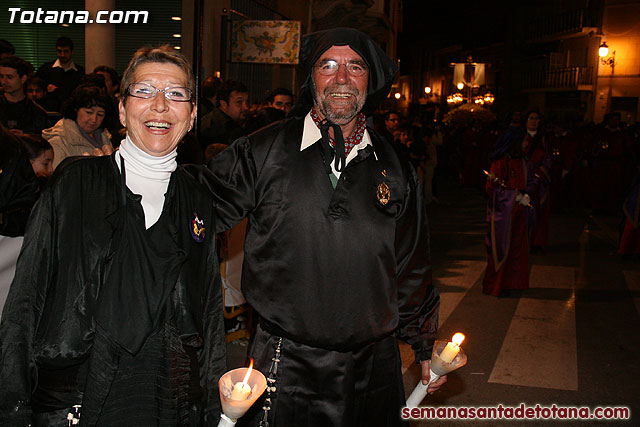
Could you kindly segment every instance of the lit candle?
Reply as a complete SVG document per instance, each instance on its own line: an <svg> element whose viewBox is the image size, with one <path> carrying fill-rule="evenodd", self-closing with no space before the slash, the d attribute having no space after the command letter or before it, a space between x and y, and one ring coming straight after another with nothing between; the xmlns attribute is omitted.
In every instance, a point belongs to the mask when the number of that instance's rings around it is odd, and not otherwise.
<svg viewBox="0 0 640 427"><path fill-rule="evenodd" d="M461 333L457 333L452 337L452 341L448 343L439 356L441 360L447 363L451 363L455 357L456 357L460 350L460 345L466 337Z"/></svg>
<svg viewBox="0 0 640 427"><path fill-rule="evenodd" d="M250 366L242 382L239 382L234 385L230 399L239 401L247 399L251 392L251 387L247 383L252 371L253 359L251 359Z"/></svg>

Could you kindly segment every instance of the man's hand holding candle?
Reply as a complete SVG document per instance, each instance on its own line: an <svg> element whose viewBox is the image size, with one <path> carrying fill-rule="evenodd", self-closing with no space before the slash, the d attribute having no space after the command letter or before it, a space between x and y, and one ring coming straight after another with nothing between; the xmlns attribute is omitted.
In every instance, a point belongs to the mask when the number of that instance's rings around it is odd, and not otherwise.
<svg viewBox="0 0 640 427"><path fill-rule="evenodd" d="M446 374L465 365L467 360L466 356L463 352L461 357L457 358L461 350L460 345L465 338L462 333L455 333L451 342L437 341L436 342L432 352L432 360L428 360L421 361L422 375L421 382L419 382L411 393L407 400L407 407L417 407L422 401L427 393L431 394L439 389L447 380ZM432 362L433 360L433 371L432 369Z"/></svg>
<svg viewBox="0 0 640 427"><path fill-rule="evenodd" d="M424 360L420 361L422 372L421 378L423 384L427 384L430 379L430 366L431 360ZM429 385L427 391L431 394L438 390L439 388L447 382L447 375L439 376L439 379Z"/></svg>

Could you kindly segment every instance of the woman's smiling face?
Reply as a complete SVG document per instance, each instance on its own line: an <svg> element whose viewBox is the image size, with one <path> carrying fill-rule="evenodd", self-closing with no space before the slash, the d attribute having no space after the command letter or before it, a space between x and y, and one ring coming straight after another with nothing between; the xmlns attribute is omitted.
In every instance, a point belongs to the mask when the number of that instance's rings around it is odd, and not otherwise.
<svg viewBox="0 0 640 427"><path fill-rule="evenodd" d="M153 98L145 99L129 95L126 99L126 105L121 101L119 106L120 120L127 129L127 133L134 144L147 153L153 156L160 157L170 153L174 150L187 132L191 129L197 111L190 100L186 102L169 100L165 97L163 92L158 92ZM170 63L147 62L140 65L135 69L133 83L145 83L160 90L176 87L188 87L188 77L177 65Z"/></svg>

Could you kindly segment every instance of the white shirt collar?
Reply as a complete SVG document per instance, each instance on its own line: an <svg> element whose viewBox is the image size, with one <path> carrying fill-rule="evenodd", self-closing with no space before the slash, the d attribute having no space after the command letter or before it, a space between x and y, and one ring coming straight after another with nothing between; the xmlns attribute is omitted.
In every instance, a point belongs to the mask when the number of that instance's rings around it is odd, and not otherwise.
<svg viewBox="0 0 640 427"><path fill-rule="evenodd" d="M128 134L122 142L115 155L116 165L120 168L120 156L125 160L126 180L126 186L134 193L142 196L141 203L145 217L145 225L147 229L157 222L162 212L166 193L169 185L171 174L177 167L176 159L177 155L177 149L162 157L155 157L145 152L132 142Z"/></svg>
<svg viewBox="0 0 640 427"><path fill-rule="evenodd" d="M67 67L64 67L61 63L59 59L57 59L53 65L52 68L61 68L65 71L70 70L78 71L73 60L72 59Z"/></svg>
<svg viewBox="0 0 640 427"><path fill-rule="evenodd" d="M320 130L314 122L310 112L305 116L304 125L300 151L304 150L311 146L322 138ZM350 151L346 159L346 166L352 159L356 157L358 151L364 148L368 145L373 145L367 130L365 126L365 130L363 136L362 141ZM333 173L339 178L341 172L337 172L334 167L334 162L331 163ZM376 156L374 151L374 156Z"/></svg>
<svg viewBox="0 0 640 427"><path fill-rule="evenodd" d="M300 152L312 145L321 138L321 134L320 130L316 125L311 116L310 111L306 116L304 121L304 125L301 145Z"/></svg>

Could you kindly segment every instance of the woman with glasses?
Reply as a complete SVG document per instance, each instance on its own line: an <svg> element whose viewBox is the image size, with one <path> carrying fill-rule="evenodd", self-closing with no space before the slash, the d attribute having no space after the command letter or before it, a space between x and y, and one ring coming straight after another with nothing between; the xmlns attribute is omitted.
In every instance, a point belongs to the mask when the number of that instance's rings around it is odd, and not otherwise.
<svg viewBox="0 0 640 427"><path fill-rule="evenodd" d="M111 156L80 158L62 166L34 209L0 327L0 425L72 425L79 417L84 425L171 426L217 424L220 412L217 381L225 369L224 332L211 196L176 163L176 148L193 123L196 113L193 96L194 80L191 68L183 56L168 47L139 49L124 74L118 115L128 132L118 151Z"/></svg>

